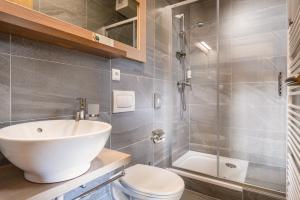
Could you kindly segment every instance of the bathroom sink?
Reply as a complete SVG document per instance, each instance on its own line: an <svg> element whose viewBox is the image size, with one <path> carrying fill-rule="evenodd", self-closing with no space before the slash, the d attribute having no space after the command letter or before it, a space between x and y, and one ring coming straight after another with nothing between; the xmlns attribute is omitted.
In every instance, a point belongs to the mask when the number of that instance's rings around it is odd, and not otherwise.
<svg viewBox="0 0 300 200"><path fill-rule="evenodd" d="M27 180L38 183L49 183L58 182L74 178L86 172L90 167L91 162L101 151L104 147L110 135L111 129L111 125L107 123L95 121L83 120L78 121L72 120L51 120L49 121L42 121L19 124L0 129L0 149L4 156L13 164L24 171L24 175Z"/></svg>

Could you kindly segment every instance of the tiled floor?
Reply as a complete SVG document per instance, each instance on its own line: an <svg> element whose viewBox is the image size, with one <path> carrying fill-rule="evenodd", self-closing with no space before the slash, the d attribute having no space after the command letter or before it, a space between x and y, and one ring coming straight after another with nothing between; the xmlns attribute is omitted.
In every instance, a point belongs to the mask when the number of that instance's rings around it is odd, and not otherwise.
<svg viewBox="0 0 300 200"><path fill-rule="evenodd" d="M199 193L188 190L185 190L183 195L181 199L182 200L220 200L215 198L214 198L203 195Z"/></svg>

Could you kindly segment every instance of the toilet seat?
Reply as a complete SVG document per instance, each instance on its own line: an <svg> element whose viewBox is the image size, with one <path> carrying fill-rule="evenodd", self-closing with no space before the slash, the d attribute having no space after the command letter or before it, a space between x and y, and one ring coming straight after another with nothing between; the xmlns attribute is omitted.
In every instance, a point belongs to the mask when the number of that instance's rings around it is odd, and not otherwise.
<svg viewBox="0 0 300 200"><path fill-rule="evenodd" d="M181 198L183 191L179 193L174 195L164 196L157 196L153 194L151 195L139 193L136 193L136 191L133 191L126 188L122 185L121 185L119 181L117 181L112 184L112 195L114 200L127 200L131 199L138 200L142 199L143 200L178 200Z"/></svg>
<svg viewBox="0 0 300 200"><path fill-rule="evenodd" d="M180 199L184 189L184 183L181 177L174 173L167 170L156 167L149 166L145 165L138 164L133 166L126 169L125 172L126 175L118 180L119 181L114 182L113 187L114 190L119 190L131 196L141 199ZM113 191L113 193L118 193L115 191Z"/></svg>

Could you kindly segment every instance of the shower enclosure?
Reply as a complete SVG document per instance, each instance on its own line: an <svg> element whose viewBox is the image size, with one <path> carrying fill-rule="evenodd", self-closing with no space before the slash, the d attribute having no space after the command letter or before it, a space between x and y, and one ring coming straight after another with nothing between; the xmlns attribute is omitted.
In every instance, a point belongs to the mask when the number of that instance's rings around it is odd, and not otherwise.
<svg viewBox="0 0 300 200"><path fill-rule="evenodd" d="M256 1L246 0L242 1L228 0L188 0L176 2L163 8L167 14L163 15L170 24L170 64L177 75L176 85L177 105L180 110L180 115L177 126L181 127L176 131L171 145L172 157L172 167L192 173L208 176L282 192L285 192L285 160L286 146L285 142L286 122L286 103L285 90L283 94L279 94L278 74L286 74L286 41L287 22L285 1Z"/></svg>

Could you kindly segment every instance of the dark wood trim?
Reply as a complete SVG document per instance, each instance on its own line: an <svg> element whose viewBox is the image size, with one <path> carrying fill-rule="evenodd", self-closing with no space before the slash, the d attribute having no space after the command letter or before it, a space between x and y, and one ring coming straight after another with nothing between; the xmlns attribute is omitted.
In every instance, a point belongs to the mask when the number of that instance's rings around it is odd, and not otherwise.
<svg viewBox="0 0 300 200"><path fill-rule="evenodd" d="M82 28L46 15L41 13L4 0L0 0L0 32L6 32L24 37L41 41L61 46L68 48L75 49L86 52L102 56L109 58L122 57L127 57L127 51L96 42L93 39L93 32L87 30Z"/></svg>

